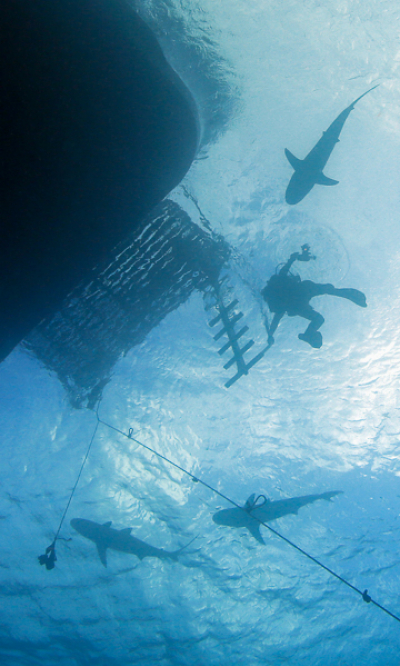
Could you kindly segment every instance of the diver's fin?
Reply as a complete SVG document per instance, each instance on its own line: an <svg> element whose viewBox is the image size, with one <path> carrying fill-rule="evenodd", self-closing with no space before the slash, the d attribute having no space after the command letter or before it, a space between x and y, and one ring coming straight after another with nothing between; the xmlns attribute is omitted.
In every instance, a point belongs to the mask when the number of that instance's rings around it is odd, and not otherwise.
<svg viewBox="0 0 400 666"><path fill-rule="evenodd" d="M292 167L295 171L299 169L301 166L303 161L296 157L287 149L285 149L285 154L288 160Z"/></svg>
<svg viewBox="0 0 400 666"><path fill-rule="evenodd" d="M298 338L303 341L308 343L312 347L316 349L321 348L323 341L322 336L320 332L312 329L311 330L307 330L303 333L298 334Z"/></svg>
<svg viewBox="0 0 400 666"><path fill-rule="evenodd" d="M97 548L99 557L104 567L107 567L106 548L107 547L99 543L96 543Z"/></svg>
<svg viewBox="0 0 400 666"><path fill-rule="evenodd" d="M260 531L260 524L255 521L253 521L255 522L245 526L249 529L249 530L254 538L260 543L264 545L265 545L265 542L262 537Z"/></svg>
<svg viewBox="0 0 400 666"><path fill-rule="evenodd" d="M347 299L360 306L361 307L367 307L366 298L364 293L356 289L352 288L342 288L338 290L337 295Z"/></svg>
<svg viewBox="0 0 400 666"><path fill-rule="evenodd" d="M315 181L315 183L320 185L331 186L335 185L339 183L339 181L329 178L326 176L321 172L318 176Z"/></svg>

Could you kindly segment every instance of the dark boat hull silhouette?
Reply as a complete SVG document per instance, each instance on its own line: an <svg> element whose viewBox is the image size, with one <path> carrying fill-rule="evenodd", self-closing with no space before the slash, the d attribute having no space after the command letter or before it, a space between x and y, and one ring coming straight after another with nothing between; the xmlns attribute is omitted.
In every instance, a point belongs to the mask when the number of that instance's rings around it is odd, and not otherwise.
<svg viewBox="0 0 400 666"><path fill-rule="evenodd" d="M56 311L67 294L98 265L107 260L110 252L180 181L190 166L198 146L198 119L192 97L167 62L152 32L125 0L3 0L0 9L1 32L0 59L2 98L0 233L0 361L39 322Z"/></svg>

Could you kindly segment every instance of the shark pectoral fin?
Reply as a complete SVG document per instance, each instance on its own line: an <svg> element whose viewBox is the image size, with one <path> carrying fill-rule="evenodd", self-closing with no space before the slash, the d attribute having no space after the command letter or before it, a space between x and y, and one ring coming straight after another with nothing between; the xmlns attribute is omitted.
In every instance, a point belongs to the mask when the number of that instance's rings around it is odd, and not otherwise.
<svg viewBox="0 0 400 666"><path fill-rule="evenodd" d="M320 173L317 177L315 181L315 183L320 185L331 186L335 185L339 183L339 181L327 177L322 173Z"/></svg>
<svg viewBox="0 0 400 666"><path fill-rule="evenodd" d="M262 537L260 531L260 526L261 525L256 522L246 525L253 537L260 543L264 545L265 545L265 542Z"/></svg>
<svg viewBox="0 0 400 666"><path fill-rule="evenodd" d="M106 548L104 545L97 543L96 544L97 548L99 557L104 567L107 567Z"/></svg>
<svg viewBox="0 0 400 666"><path fill-rule="evenodd" d="M295 171L299 169L300 168L302 164L302 160L301 160L296 157L287 149L285 149L285 154L290 164Z"/></svg>

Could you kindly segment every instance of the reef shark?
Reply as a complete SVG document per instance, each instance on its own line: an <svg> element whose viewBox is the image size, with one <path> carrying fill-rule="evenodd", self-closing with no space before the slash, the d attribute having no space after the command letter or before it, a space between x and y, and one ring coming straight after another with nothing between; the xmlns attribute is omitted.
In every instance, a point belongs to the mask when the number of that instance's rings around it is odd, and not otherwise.
<svg viewBox="0 0 400 666"><path fill-rule="evenodd" d="M329 501L333 497L343 492L341 491L334 491L321 494L296 497L277 501L272 501L268 499L263 495L256 497L254 493L248 498L244 506L241 508L226 509L218 511L213 515L213 520L216 524L221 525L238 528L246 527L250 532L260 543L265 544L260 532L260 524L272 521L289 514L297 514L299 509L306 505L322 499Z"/></svg>
<svg viewBox="0 0 400 666"><path fill-rule="evenodd" d="M139 539L131 535L131 528L127 528L118 530L111 527L112 521L100 524L90 520L77 518L70 521L71 526L80 534L95 543L99 557L103 565L107 568L107 560L106 555L108 549L135 555L141 560L146 557L156 557L160 559L171 559L177 561L179 553L190 544L172 552L154 547Z"/></svg>
<svg viewBox="0 0 400 666"><path fill-rule="evenodd" d="M330 186L338 184L339 181L331 179L324 175L323 170L337 142L339 142L339 137L345 122L356 103L371 91L376 88L379 84L364 93L342 112L338 116L332 123L326 131L324 131L322 137L303 160L297 158L287 149L285 149L286 156L294 171L286 191L285 199L288 204L293 205L299 203L311 190L317 184Z"/></svg>

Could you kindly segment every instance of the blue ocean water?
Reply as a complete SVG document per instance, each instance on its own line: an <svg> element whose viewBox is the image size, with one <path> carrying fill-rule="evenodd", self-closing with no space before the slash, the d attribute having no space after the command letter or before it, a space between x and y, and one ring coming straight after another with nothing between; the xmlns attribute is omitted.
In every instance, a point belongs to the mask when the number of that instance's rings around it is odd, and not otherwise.
<svg viewBox="0 0 400 666"><path fill-rule="evenodd" d="M223 235L235 250L224 271L227 294L237 297L257 353L267 344L258 293L275 267L307 241L318 259L296 267L302 278L361 289L368 296L366 311L344 300L321 297L314 302L325 318L322 349L314 351L296 338L305 321L287 317L276 331L275 344L258 364L228 390L224 385L235 370L225 370L209 323L216 312L198 291L117 363L98 409L102 420L139 440L242 506L253 492L274 500L341 490L331 502L318 501L271 523L280 533L399 617L400 567L398 553L400 503L399 476L399 258L400 88L398 26L400 11L396 2L264 0L142 2L139 10L159 35L164 51L195 96L203 121L203 145L185 180L171 195L199 223L195 199L214 231ZM229 505L214 492L120 433L100 423L60 535L55 569L47 572L36 560L53 539L98 421L94 410L73 410L57 378L19 347L0 366L2 460L0 506L2 591L0 652L3 665L134 665L339 665L398 666L399 623L263 527L264 547L245 530L215 525L211 516ZM375 83L381 84L352 110L324 173L340 181L336 187L317 187L296 207L287 206L283 197L292 172L283 148L303 158L341 111ZM122 528L132 527L132 536L171 552L194 540L176 561L109 551L107 569L102 565L94 544L75 532L68 521L78 517ZM208 99L195 66L211 59L221 79L221 98Z"/></svg>

